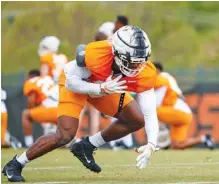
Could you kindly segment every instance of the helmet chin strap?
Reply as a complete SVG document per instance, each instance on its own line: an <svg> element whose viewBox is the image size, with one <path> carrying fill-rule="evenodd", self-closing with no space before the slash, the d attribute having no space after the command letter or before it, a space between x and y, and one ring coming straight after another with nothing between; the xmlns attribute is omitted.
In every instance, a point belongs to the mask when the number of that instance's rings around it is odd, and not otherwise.
<svg viewBox="0 0 219 184"><path fill-rule="evenodd" d="M127 67L129 66L125 66L122 60L119 56L117 52L114 52L114 61L112 66L112 70L117 74L120 73L124 76L130 77L134 77L138 75L139 74L141 70L133 69Z"/></svg>

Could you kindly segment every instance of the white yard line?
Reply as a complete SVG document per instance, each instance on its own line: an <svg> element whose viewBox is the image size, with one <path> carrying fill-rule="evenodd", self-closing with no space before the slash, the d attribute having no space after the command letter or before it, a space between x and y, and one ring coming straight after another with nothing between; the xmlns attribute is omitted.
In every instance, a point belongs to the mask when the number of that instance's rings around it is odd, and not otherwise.
<svg viewBox="0 0 219 184"><path fill-rule="evenodd" d="M205 163L207 162L203 163L198 162L196 163L177 163L161 164L150 164L149 167L163 167L178 166L195 166L199 165L197 166L213 165L219 165L219 162L213 162ZM103 167L125 167L136 166L133 164L129 164L125 165L103 165Z"/></svg>
<svg viewBox="0 0 219 184"><path fill-rule="evenodd" d="M163 168L161 169L168 168L172 168L177 166L184 167L191 167L196 165L200 166L213 165L219 165L219 162L203 163L196 162L194 163L182 163L156 164L152 164L151 163L150 168ZM219 184L219 181L215 182L207 181L201 181L197 182L193 181L195 182L170 182L151 182L148 184ZM55 167L27 167L23 169L28 170L30 171L33 170L56 170L71 169L75 167L71 166L57 166ZM51 182L45 181L47 182L29 182L25 184L74 184L78 183L77 181L73 182L65 181L56 182L58 181L49 181ZM129 166L135 167L135 165L134 164L128 165L103 165L103 167L131 167ZM103 184L106 182L100 181L91 182L91 183L96 184ZM146 182L134 182L137 184L143 184Z"/></svg>
<svg viewBox="0 0 219 184"><path fill-rule="evenodd" d="M199 182L180 182L174 183L176 182L172 183L174 182L168 183L170 182L166 183L168 182L154 182L149 184L219 184L219 180L218 182L205 181L201 181ZM77 182L72 182L62 181L58 182L53 181L49 182L28 182L24 184L65 184L70 183L68 184L73 183L79 183ZM96 181L94 182L90 182L93 183L105 183L102 181ZM135 182L138 184L142 184L145 182Z"/></svg>
<svg viewBox="0 0 219 184"><path fill-rule="evenodd" d="M197 166L215 165L219 165L219 162L200 163L198 162L196 163L177 163L161 164L152 164L148 166L152 168L154 167L155 168L171 168L173 166L195 166L199 165ZM71 166L55 166L53 167L26 167L23 169L28 170L50 170L67 169L71 169L75 167ZM124 165L103 165L103 167L131 167L131 166L135 167L135 165L133 164L128 164Z"/></svg>
<svg viewBox="0 0 219 184"><path fill-rule="evenodd" d="M176 163L162 164L154 164L152 165L163 166L171 166L169 165L176 166L186 166L201 165L219 165L219 162L198 162L190 163L192 162L188 163Z"/></svg>
<svg viewBox="0 0 219 184"><path fill-rule="evenodd" d="M219 181L215 182L207 181L203 181L199 182L179 182L174 184L219 184ZM174 183L170 183L168 184L172 184Z"/></svg>
<svg viewBox="0 0 219 184"><path fill-rule="evenodd" d="M25 182L25 184L65 184L70 182L61 181L59 182L52 181L50 182L31 182L33 183L29 182Z"/></svg>
<svg viewBox="0 0 219 184"><path fill-rule="evenodd" d="M53 167L25 167L24 170L57 170L62 169L60 170L65 169L71 169L75 167L72 166L57 166Z"/></svg>

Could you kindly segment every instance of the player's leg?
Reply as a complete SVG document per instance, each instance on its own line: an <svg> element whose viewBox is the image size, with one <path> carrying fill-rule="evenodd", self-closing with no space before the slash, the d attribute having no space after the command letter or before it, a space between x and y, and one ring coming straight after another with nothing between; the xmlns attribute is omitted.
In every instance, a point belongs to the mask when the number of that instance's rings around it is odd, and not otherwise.
<svg viewBox="0 0 219 184"><path fill-rule="evenodd" d="M34 122L38 123L51 122L55 124L57 124L57 108L54 107L48 108L41 106L36 107L31 109L25 109L22 113L22 124L24 132L24 137L25 145L28 147L30 147L33 143L34 142L32 134L32 123Z"/></svg>
<svg viewBox="0 0 219 184"><path fill-rule="evenodd" d="M33 160L57 148L65 145L71 141L74 137L76 133L78 128L79 116L82 109L87 99L87 95L74 94L67 90L63 86L60 89L60 94L58 112L58 125L56 133L38 138L34 144L25 152L18 157L15 157L5 165L2 172L7 176L9 181L18 181L16 182L24 181L24 179L21 175L22 170L25 164L32 160Z"/></svg>
<svg viewBox="0 0 219 184"><path fill-rule="evenodd" d="M65 145L72 140L75 135L77 131L78 125L78 119L68 116L60 116L58 119L58 123L57 132L54 134L43 136L37 139L35 143L25 152L18 157L14 157L11 161L7 163L3 170L3 174L7 175L9 181L24 181L24 179L21 175L21 172L25 164L32 160L33 160L55 149Z"/></svg>
<svg viewBox="0 0 219 184"><path fill-rule="evenodd" d="M170 126L171 146L172 149L185 149L199 144L204 143L211 149L213 145L214 146L210 136L209 135L205 135L191 138L187 138L189 127L192 121L192 114L190 113L186 113L180 110L177 110L172 107L167 107L163 106L157 109L158 119L164 123L169 124Z"/></svg>
<svg viewBox="0 0 219 184"><path fill-rule="evenodd" d="M195 137L191 137L187 138L188 131L189 129L189 125L186 124L184 125L171 126L171 132L170 130L171 138L171 148L174 149L184 149L192 147L196 145L202 144L204 143L208 148L213 149L215 145L214 144L210 135L202 135Z"/></svg>
<svg viewBox="0 0 219 184"><path fill-rule="evenodd" d="M170 128L171 146L172 149L185 149L196 145L202 143L201 136L187 139L187 135L189 126L189 124L183 124L181 125L171 125Z"/></svg>
<svg viewBox="0 0 219 184"><path fill-rule="evenodd" d="M118 110L120 95L118 94L109 95L101 98L95 99L89 99L89 103L90 103L96 107L99 111L110 116L115 116L119 121L116 122L110 125L105 129L103 131L99 132L92 136L83 140L82 141L75 144L71 147L71 150L78 159L85 165L89 165L89 169L93 171L94 171L94 169L90 164L90 160L84 159L79 155L85 155L85 159L87 157L91 158L92 155L95 148L99 147L107 142L118 139L127 135L143 127L144 127L144 118L140 108L137 102L127 93L125 97L122 110L118 114ZM85 151L79 148L84 146L82 145L89 145L94 148L89 150L85 152Z"/></svg>
<svg viewBox="0 0 219 184"><path fill-rule="evenodd" d="M99 111L94 108L93 106L89 105L88 110L89 108L90 121L91 125L90 123L90 135L92 135L98 132L99 131L100 121L100 115Z"/></svg>
<svg viewBox="0 0 219 184"><path fill-rule="evenodd" d="M129 134L119 139L113 140L115 141L110 141L109 143L113 150L117 151L118 150L124 149L128 149L132 147L133 145L133 143L132 134ZM111 118L111 124L115 123L117 120L116 118L112 117Z"/></svg>
<svg viewBox="0 0 219 184"><path fill-rule="evenodd" d="M78 121L80 121L76 118L68 116L60 116L58 119L58 124L56 133L51 135L43 136L37 139L36 141L30 149L28 149L26 153L28 160L32 160L37 158L55 149L65 145L71 141L75 135L77 131L78 127Z"/></svg>
<svg viewBox="0 0 219 184"><path fill-rule="evenodd" d="M5 136L7 128L8 123L7 118L8 120L7 112L2 112L1 115L1 146L7 146L7 143L5 141Z"/></svg>
<svg viewBox="0 0 219 184"><path fill-rule="evenodd" d="M52 151L52 150L65 145L71 141L74 137L76 134L78 127L80 114L87 99L87 96L73 93L72 93L64 88L66 87L61 87L60 90L60 98L58 108L58 121L57 130L55 134L45 136L38 138L31 148L27 150L27 156L28 160L32 160L47 153L48 152ZM44 121L49 121L48 119Z"/></svg>
<svg viewBox="0 0 219 184"><path fill-rule="evenodd" d="M26 146L29 147L33 144L34 140L33 141L32 130L32 121L30 115L30 111L29 109L25 109L24 111L23 109L22 116L22 124L24 135L24 141Z"/></svg>
<svg viewBox="0 0 219 184"><path fill-rule="evenodd" d="M101 131L101 134L105 142L107 142L121 138L144 127L144 119L143 115L139 106L135 100L133 100L122 109L121 112L117 113L116 115L117 121L116 121L112 124L111 124L105 129Z"/></svg>

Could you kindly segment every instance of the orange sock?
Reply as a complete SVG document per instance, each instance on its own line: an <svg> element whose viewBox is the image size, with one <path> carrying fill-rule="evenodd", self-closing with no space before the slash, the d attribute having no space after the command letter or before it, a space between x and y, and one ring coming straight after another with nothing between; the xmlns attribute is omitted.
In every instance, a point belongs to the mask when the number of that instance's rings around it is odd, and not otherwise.
<svg viewBox="0 0 219 184"><path fill-rule="evenodd" d="M7 128L8 121L7 120L7 113L5 112L3 113L1 113L1 144L4 145L5 143L5 136Z"/></svg>

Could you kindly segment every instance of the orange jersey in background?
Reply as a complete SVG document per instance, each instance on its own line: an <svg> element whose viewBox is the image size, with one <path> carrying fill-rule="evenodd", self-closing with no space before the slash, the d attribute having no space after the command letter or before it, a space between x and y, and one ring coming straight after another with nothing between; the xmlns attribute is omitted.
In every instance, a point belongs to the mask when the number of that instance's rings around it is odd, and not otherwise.
<svg viewBox="0 0 219 184"><path fill-rule="evenodd" d="M112 65L114 61L114 57L111 44L110 41L106 40L106 41L93 42L87 45L85 52L85 59L86 67L90 70L92 74L90 78L91 83L92 82L101 81L105 81L109 77L112 72ZM120 80L125 80L127 81L126 85L128 86L127 91L138 92L142 92L150 89L154 87L155 83L156 75L156 69L153 64L149 61L148 61L146 66L140 74L134 77L124 77Z"/></svg>
<svg viewBox="0 0 219 184"><path fill-rule="evenodd" d="M64 66L68 61L67 57L63 54L47 54L42 56L41 56L40 60L41 64L47 64L49 68L49 73L47 74L53 78L56 77L57 79L60 75Z"/></svg>
<svg viewBox="0 0 219 184"><path fill-rule="evenodd" d="M156 77L155 90L160 88L163 87L167 87L167 90L162 103L161 105L166 105L171 106L175 105L176 101L177 101L178 97L177 93L172 89L170 85L168 80L166 78L159 75Z"/></svg>
<svg viewBox="0 0 219 184"><path fill-rule="evenodd" d="M178 94L172 89L168 79L160 75L158 75L156 79L155 90L164 87L166 87L166 91L161 105L157 108L157 115L160 122L170 125L170 136L172 141L176 141L181 142L185 141L188 133L189 126L192 120L192 113L191 113L189 108L185 102L178 98Z"/></svg>
<svg viewBox="0 0 219 184"><path fill-rule="evenodd" d="M38 76L40 77L35 77L26 81L24 84L24 88L23 91L25 96L27 96L32 92L34 92L36 95L36 102L37 104L41 104L47 97L49 90L54 86L54 82L50 76L45 76L47 77Z"/></svg>
<svg viewBox="0 0 219 184"><path fill-rule="evenodd" d="M173 76L166 72L161 72L160 75L161 76L165 78L169 81L170 86L173 90L174 91L180 96L181 94L182 96L182 90L180 89L176 80Z"/></svg>

